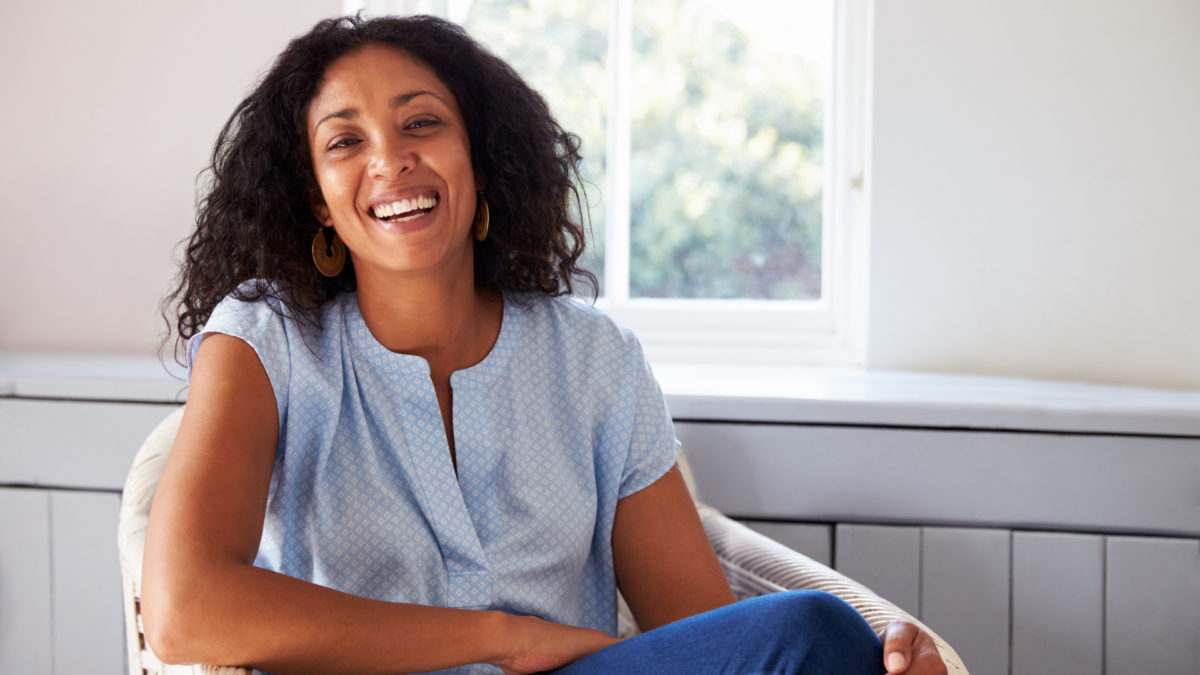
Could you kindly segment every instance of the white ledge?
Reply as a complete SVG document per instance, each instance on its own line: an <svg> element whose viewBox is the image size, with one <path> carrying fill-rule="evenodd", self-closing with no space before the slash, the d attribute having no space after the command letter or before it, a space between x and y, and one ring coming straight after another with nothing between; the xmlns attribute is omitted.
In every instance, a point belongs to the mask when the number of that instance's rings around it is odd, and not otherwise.
<svg viewBox="0 0 1200 675"><path fill-rule="evenodd" d="M806 424L962 428L1036 432L1200 436L1200 391L1180 391L969 375L792 367L694 366L664 364L654 368L675 419Z"/></svg>
<svg viewBox="0 0 1200 675"><path fill-rule="evenodd" d="M25 352L0 352L0 395L33 398L153 402L183 402L186 398L186 375L184 369L173 362L164 364L157 357L132 355L60 354Z"/></svg>
<svg viewBox="0 0 1200 675"><path fill-rule="evenodd" d="M662 364L654 368L675 419L729 422L976 429L1010 431L1181 436L1200 438L1200 391L1181 391L966 375L812 368ZM0 396L110 401L183 402L186 398L186 382L181 367L150 356L0 352Z"/></svg>

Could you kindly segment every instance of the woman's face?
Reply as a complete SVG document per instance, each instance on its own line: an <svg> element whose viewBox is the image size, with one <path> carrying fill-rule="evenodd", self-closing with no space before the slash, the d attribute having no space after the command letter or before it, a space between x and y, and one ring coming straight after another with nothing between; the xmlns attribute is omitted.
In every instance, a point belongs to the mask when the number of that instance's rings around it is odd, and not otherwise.
<svg viewBox="0 0 1200 675"><path fill-rule="evenodd" d="M469 274L473 266L471 228L475 212L477 181L471 166L468 133L454 97L432 70L403 51L381 44L369 44L338 59L326 70L318 93L308 108L308 132L314 171L324 201L313 209L323 224L335 227L351 253L357 277L380 273L440 271L450 275Z"/></svg>

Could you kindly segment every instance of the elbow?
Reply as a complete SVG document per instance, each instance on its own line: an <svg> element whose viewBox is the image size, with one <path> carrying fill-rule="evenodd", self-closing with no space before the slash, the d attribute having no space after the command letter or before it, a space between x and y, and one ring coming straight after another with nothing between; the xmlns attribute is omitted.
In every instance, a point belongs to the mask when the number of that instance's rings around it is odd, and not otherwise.
<svg viewBox="0 0 1200 675"><path fill-rule="evenodd" d="M166 665L190 665L196 663L197 659L188 658L189 650L181 639L182 633L168 629L164 630L157 629L153 630L147 629L145 633L146 647L159 661Z"/></svg>
<svg viewBox="0 0 1200 675"><path fill-rule="evenodd" d="M147 647L162 663L177 665L197 663L202 661L197 656L198 647L194 642L195 631L191 629L194 622L184 608L187 602L181 603L177 598L172 598L170 593L144 592L140 605L143 632Z"/></svg>
<svg viewBox="0 0 1200 675"><path fill-rule="evenodd" d="M160 662L173 665L204 664L217 666L242 665L251 661L253 640L245 634L246 624L238 620L238 614L226 589L229 581L227 576L210 572L205 574L191 568L187 573L176 573L163 575L144 575L140 611L146 646Z"/></svg>
<svg viewBox="0 0 1200 675"><path fill-rule="evenodd" d="M186 583L182 576L168 579L156 579L143 586L140 607L143 632L147 646L161 662L172 665L201 664L225 665L229 655L222 653L230 636L222 634L221 629L227 622L220 620L224 613L220 607L217 593L202 583Z"/></svg>
<svg viewBox="0 0 1200 675"><path fill-rule="evenodd" d="M229 565L195 560L182 556L155 556L149 550L144 560L139 607L142 633L147 647L160 662L175 665L195 664L228 665L238 664L250 654L243 653L248 645L244 636L245 623L237 621L236 601L229 588L236 585L236 573Z"/></svg>

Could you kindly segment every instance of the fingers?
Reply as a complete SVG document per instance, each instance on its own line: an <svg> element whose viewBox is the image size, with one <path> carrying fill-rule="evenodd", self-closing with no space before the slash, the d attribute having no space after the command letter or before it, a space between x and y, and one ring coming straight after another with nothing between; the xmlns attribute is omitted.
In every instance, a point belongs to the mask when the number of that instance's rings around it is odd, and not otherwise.
<svg viewBox="0 0 1200 675"><path fill-rule="evenodd" d="M894 621L886 627L881 637L884 644L884 662L888 675L946 675L947 671L932 637L913 624L905 621Z"/></svg>
<svg viewBox="0 0 1200 675"><path fill-rule="evenodd" d="M908 666L913 661L914 642L920 633L919 629L912 623L897 620L892 622L885 628L881 637L883 644L884 664L887 670L888 675L894 675L907 672Z"/></svg>

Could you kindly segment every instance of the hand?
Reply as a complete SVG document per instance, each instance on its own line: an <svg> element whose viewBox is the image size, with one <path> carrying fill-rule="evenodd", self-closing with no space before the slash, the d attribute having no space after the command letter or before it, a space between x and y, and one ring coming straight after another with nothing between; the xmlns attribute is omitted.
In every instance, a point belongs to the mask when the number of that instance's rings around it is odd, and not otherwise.
<svg viewBox="0 0 1200 675"><path fill-rule="evenodd" d="M881 636L884 646L884 662L888 675L946 675L947 670L931 636L910 622L898 620L890 623L884 630Z"/></svg>
<svg viewBox="0 0 1200 675"><path fill-rule="evenodd" d="M511 646L507 654L499 663L504 673L511 675L540 672L556 669L619 641L603 632L554 623L532 616L508 615Z"/></svg>

